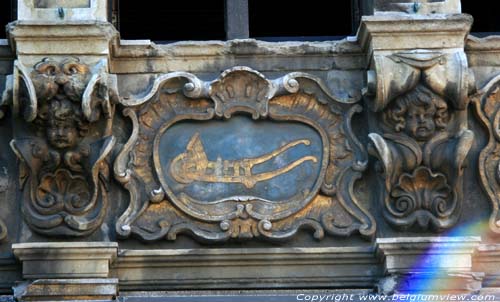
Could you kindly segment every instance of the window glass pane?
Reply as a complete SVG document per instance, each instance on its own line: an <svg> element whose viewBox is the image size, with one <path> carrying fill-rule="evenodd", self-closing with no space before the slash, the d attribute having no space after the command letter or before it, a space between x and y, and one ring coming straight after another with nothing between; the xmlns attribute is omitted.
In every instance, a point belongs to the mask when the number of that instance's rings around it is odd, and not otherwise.
<svg viewBox="0 0 500 302"><path fill-rule="evenodd" d="M12 1L10 0L0 0L0 39L2 39L6 38L5 25L10 22L13 21L12 14L13 14L12 9Z"/></svg>
<svg viewBox="0 0 500 302"><path fill-rule="evenodd" d="M500 19L498 15L498 11L494 9L482 5L476 0L462 0L462 12L472 15L474 18L474 22L471 31L473 33L484 33L487 35L493 32L500 33ZM493 2L484 2L487 3L495 3Z"/></svg>
<svg viewBox="0 0 500 302"><path fill-rule="evenodd" d="M221 40L225 38L224 23L224 0L200 1L169 1L147 0L140 1L134 0L118 0L121 39L148 39L159 42L163 41L167 42L171 41L186 40Z"/></svg>
<svg viewBox="0 0 500 302"><path fill-rule="evenodd" d="M344 36L353 34L351 15L351 1L345 0L340 1L310 0L303 2L296 2L280 0L263 1L261 0L249 0L249 15L250 37L258 38L281 37L305 37L301 39L309 40L322 39L321 37Z"/></svg>

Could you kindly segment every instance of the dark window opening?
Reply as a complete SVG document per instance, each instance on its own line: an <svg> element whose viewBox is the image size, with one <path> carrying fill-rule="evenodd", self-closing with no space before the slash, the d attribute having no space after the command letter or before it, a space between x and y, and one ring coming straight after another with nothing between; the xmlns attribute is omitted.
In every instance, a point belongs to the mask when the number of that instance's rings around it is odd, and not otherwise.
<svg viewBox="0 0 500 302"><path fill-rule="evenodd" d="M333 1L310 0L306 2L293 2L281 0L270 1L253 0L249 0L249 25L250 37L265 40L315 40L336 39L354 34L352 16L352 1ZM269 7L272 2L273 7Z"/></svg>
<svg viewBox="0 0 500 302"><path fill-rule="evenodd" d="M122 39L149 39L158 42L169 42L183 40L222 40L225 38L224 23L224 0L210 1L156 1L118 0L119 22L119 28Z"/></svg>
<svg viewBox="0 0 500 302"><path fill-rule="evenodd" d="M16 13L14 9L17 5L17 1L13 0L0 0L0 27L1 25L0 34L0 39L4 39L6 38L6 34L5 27L8 23L13 21L17 19Z"/></svg>
<svg viewBox="0 0 500 302"><path fill-rule="evenodd" d="M474 19L474 22L472 26L471 31L475 36L485 36L489 35L500 34L500 18L498 18L498 12L496 9L483 6L479 5L477 0L462 0L462 12L472 15Z"/></svg>

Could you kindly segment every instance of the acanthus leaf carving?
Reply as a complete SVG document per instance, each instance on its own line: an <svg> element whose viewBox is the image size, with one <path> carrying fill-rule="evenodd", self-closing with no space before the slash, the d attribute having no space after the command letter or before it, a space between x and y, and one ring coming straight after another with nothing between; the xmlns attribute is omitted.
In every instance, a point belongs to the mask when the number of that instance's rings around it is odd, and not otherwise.
<svg viewBox="0 0 500 302"><path fill-rule="evenodd" d="M460 217L463 200L463 177L464 161L473 143L474 135L467 127L467 114L468 94L473 88L472 79L467 68L466 60L462 51L451 54L427 50L416 50L409 52L403 52L385 56L381 55L375 58L376 76L372 74L366 97L375 113L372 132L369 136L372 143L370 152L379 159L378 164L382 189L380 198L384 206L384 217L393 226L400 229L415 228L421 230L429 229L440 231L453 227ZM388 76L397 73L397 78Z"/></svg>
<svg viewBox="0 0 500 302"><path fill-rule="evenodd" d="M271 81L263 75L247 67L234 67L222 73L219 78L211 82L203 82L193 75L179 72L159 76L149 91L142 96L124 100L124 115L132 119L133 129L131 136L116 159L114 167L115 177L130 193L129 207L118 220L116 227L117 233L124 238L133 235L147 241L162 239L175 240L178 234L186 234L206 242L223 241L233 238L239 239L262 238L277 241L290 239L299 229L314 229L314 238L321 239L326 234L347 236L357 231L366 236L374 235L375 219L357 202L352 186L366 166L367 158L366 151L353 134L350 124L352 116L361 110L354 100L341 100L331 95L316 77L302 73L293 73ZM294 129L291 134L283 129ZM264 141L269 132L273 135ZM296 189L293 181L300 185Z"/></svg>
<svg viewBox="0 0 500 302"><path fill-rule="evenodd" d="M36 64L31 71L20 62L16 60L13 81L12 105L14 116L14 138L11 142L11 146L19 161L20 188L22 192L22 211L26 222L32 229L41 234L59 236L84 236L93 232L102 224L107 208L107 183L110 177L108 163L108 159L116 140L111 134L115 103L117 99L116 79L106 73L104 60L91 67L75 58L68 58L61 61L46 58Z"/></svg>

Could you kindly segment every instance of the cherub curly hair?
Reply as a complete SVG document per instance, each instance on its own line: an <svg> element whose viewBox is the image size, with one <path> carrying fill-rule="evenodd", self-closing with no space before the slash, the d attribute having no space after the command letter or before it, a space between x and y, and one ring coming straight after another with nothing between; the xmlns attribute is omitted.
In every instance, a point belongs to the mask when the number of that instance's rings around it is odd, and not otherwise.
<svg viewBox="0 0 500 302"><path fill-rule="evenodd" d="M433 106L436 110L434 116L435 127L440 130L446 128L449 119L448 112L448 104L439 96L424 86L418 85L416 88L398 97L386 113L385 117L388 122L393 125L396 132L399 132L405 129L406 123L406 114L410 106L424 107L427 109Z"/></svg>
<svg viewBox="0 0 500 302"><path fill-rule="evenodd" d="M83 114L79 106L67 99L59 100L54 99L54 100L42 104L39 109L37 121L36 121L39 127L50 127L51 123L55 121L60 120L58 121L66 120L74 122L80 136L85 136L88 131L88 122L84 119Z"/></svg>

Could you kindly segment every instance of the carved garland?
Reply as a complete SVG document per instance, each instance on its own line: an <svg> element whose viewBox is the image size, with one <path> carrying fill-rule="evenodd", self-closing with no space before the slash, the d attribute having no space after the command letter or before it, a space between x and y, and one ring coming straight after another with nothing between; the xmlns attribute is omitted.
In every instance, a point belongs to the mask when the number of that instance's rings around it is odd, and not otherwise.
<svg viewBox="0 0 500 302"><path fill-rule="evenodd" d="M236 67L225 71L214 82L204 82L190 73L176 72L158 77L145 97L122 100L122 104L129 107L123 113L133 121L132 135L116 159L114 167L116 179L130 192L130 202L127 210L117 221L117 233L123 237L134 235L148 241L164 238L174 241L178 234L185 233L204 241L223 241L233 238L241 239L258 237L273 240L283 240L291 237L303 228L314 230L314 236L320 240L325 233L346 236L358 231L365 236L374 235L375 221L360 205L353 193L353 185L366 167L366 153L353 134L350 125L352 116L362 109L354 100L344 100L330 95L317 78L303 73L292 73L275 80L269 80L256 71L245 67ZM287 185L287 179L302 179L294 184L304 184L304 188ZM234 136L248 128L247 135Z"/></svg>

